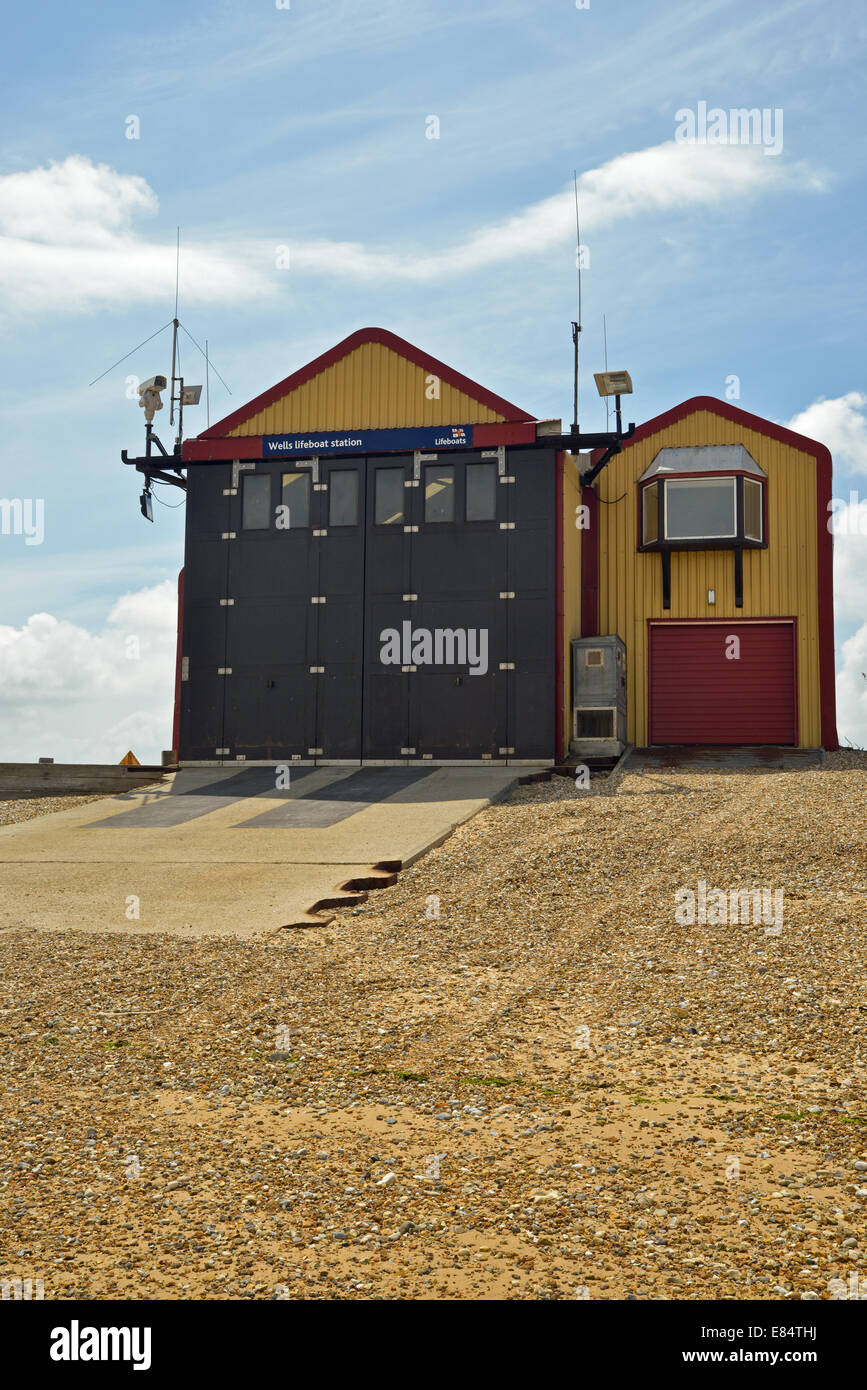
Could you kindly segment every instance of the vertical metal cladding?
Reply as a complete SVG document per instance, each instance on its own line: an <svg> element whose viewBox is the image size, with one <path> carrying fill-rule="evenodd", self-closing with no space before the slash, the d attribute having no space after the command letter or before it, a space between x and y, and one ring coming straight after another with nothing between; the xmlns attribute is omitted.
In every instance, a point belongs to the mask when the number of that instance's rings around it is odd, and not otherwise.
<svg viewBox="0 0 867 1390"><path fill-rule="evenodd" d="M464 450L416 459L410 453L247 463L233 488L231 464L191 464L189 471L183 646L187 675L181 686L181 755L186 761L285 760L349 761L553 759L558 753L555 729L558 583L556 545L559 455L551 447L510 452ZM288 528L274 523L288 491L293 494Z"/></svg>
<svg viewBox="0 0 867 1390"><path fill-rule="evenodd" d="M642 427L588 489L580 486L579 466L588 461L534 439L537 422L524 411L385 330L363 328L199 436L200 454L190 456L184 613L181 742L189 758L263 758L562 757L567 750L571 707L571 641L580 635L617 634L628 648L628 739L638 745L649 742L649 623L788 618L796 623L797 738L802 746L835 746L830 551L824 531L830 468L828 452L722 402L697 397ZM637 480L661 448L742 443L767 475L767 546L743 551L743 606L736 607L732 550L671 550L670 607L664 608L660 552L638 552ZM429 514L425 468L409 451L423 446L379 440L355 456L323 452L318 462L262 457L262 436L474 426L473 448L439 453L444 477L432 480ZM313 468L304 522L283 533L247 527L238 468L271 480L267 500L273 514L287 475ZM425 635L453 630L487 636L491 668L473 673L458 662L430 671L423 656ZM484 460L499 473L491 515L470 516L467 465ZM399 471L399 519L377 519L378 473ZM330 498L351 473L357 476L358 516L352 524L332 511ZM379 653L382 630L411 634L410 655L383 665ZM691 681L684 648L671 642L681 680ZM590 530L575 524L587 507Z"/></svg>
<svg viewBox="0 0 867 1390"><path fill-rule="evenodd" d="M817 461L812 455L709 411L698 410L631 444L612 459L598 479L599 506L599 631L621 635L630 653L628 676L628 738L638 746L648 743L648 620L774 617L797 618L797 678L799 746L821 745L820 675L817 532L826 519L817 517ZM671 607L663 609L660 555L638 551L637 480L662 447L742 443L768 475L768 547L743 553L743 608L735 607L733 555L729 550L677 551L671 556ZM708 589L715 590L716 604L708 603ZM682 671L683 681L689 681L689 670Z"/></svg>
<svg viewBox="0 0 867 1390"><path fill-rule="evenodd" d="M383 344L370 342L364 343L231 430L231 436L266 435L315 430L325 433L346 428L348 421L356 429L497 423L506 417Z"/></svg>

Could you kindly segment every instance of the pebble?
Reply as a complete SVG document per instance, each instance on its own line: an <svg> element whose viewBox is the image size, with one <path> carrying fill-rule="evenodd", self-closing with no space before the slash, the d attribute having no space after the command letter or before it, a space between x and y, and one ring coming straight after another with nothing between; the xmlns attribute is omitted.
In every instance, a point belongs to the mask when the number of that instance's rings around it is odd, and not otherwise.
<svg viewBox="0 0 867 1390"><path fill-rule="evenodd" d="M439 1299L545 1299L565 1297L718 1300L829 1298L828 1281L865 1267L857 1243L865 1222L864 1069L856 1066L867 1020L859 1005L867 932L861 909L867 874L867 758L850 750L807 772L622 774L608 791L578 797L567 778L529 785L467 823L366 902L363 916L338 910L327 928L248 940L8 931L0 936L0 1086L0 1199L11 1217L0 1233L0 1269L46 1280L45 1298L274 1298ZM712 886L784 889L784 932L772 939L754 924L682 926L674 921L674 893L703 880ZM288 1027L302 1066L286 1066L292 1055L272 1048L277 1029ZM431 894L440 898L435 929L426 917Z"/></svg>

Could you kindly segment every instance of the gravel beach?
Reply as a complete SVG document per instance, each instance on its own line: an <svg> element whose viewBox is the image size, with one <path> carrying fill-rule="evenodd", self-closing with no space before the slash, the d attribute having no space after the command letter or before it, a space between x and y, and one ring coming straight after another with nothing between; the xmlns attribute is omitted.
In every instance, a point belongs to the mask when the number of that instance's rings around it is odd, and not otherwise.
<svg viewBox="0 0 867 1390"><path fill-rule="evenodd" d="M0 1030L3 1036L0 1277L41 1280L45 1299L560 1299L814 1299L867 1294L867 997L864 989L867 883L867 754L839 752L820 769L794 772L622 774L580 792L565 778L527 786L474 819L359 907L340 911L329 925L246 940L82 933L0 933ZM731 891L768 889L765 920L732 921ZM33 801L0 804L0 825L38 811Z"/></svg>

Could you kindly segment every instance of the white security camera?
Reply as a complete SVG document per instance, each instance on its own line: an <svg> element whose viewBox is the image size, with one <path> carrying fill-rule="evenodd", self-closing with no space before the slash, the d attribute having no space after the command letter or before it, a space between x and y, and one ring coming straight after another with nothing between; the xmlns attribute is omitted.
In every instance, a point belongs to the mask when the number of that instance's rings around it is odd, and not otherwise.
<svg viewBox="0 0 867 1390"><path fill-rule="evenodd" d="M141 384L138 389L139 398L139 406L145 410L145 418L148 425L152 423L155 412L164 408L159 393L166 388L166 378L161 375L156 375Z"/></svg>
<svg viewBox="0 0 867 1390"><path fill-rule="evenodd" d="M140 396L149 391L161 391L166 388L167 382L165 376L160 375L156 375L141 383L138 388L138 393Z"/></svg>

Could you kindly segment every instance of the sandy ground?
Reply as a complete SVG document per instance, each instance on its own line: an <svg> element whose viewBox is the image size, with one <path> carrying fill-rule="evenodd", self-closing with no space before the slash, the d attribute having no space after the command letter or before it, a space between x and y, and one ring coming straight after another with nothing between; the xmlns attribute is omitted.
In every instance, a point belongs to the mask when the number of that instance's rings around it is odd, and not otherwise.
<svg viewBox="0 0 867 1390"><path fill-rule="evenodd" d="M580 794L564 779L525 788L469 823L384 890L328 926L253 941L6 931L0 935L0 1015L2 1088L0 1277L42 1279L45 1298L716 1298L811 1299L867 1290L867 1153L865 949L867 757L844 752L816 772L628 775ZM781 921L682 922L684 892L706 888L783 890Z"/></svg>

